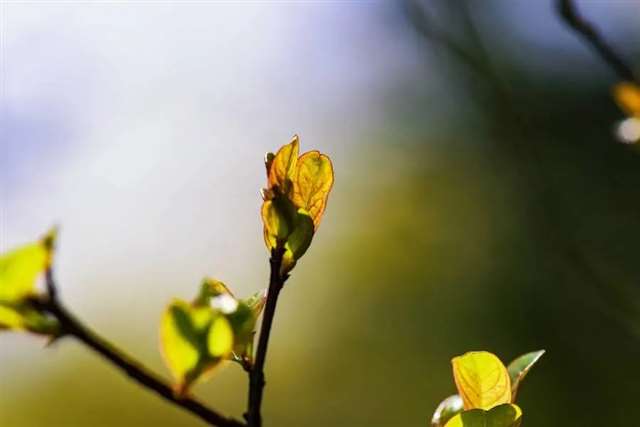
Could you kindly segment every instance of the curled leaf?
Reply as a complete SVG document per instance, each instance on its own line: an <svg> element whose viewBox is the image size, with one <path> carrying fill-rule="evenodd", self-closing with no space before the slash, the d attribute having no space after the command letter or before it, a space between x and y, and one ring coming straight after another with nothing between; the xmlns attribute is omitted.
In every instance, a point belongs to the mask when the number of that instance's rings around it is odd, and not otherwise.
<svg viewBox="0 0 640 427"><path fill-rule="evenodd" d="M285 251L282 263L281 273L285 274L293 268L298 259L302 257L310 245L314 235L314 225L312 219L304 209L299 209L295 215L293 231L289 236L285 244Z"/></svg>
<svg viewBox="0 0 640 427"><path fill-rule="evenodd" d="M525 354L517 358L510 363L507 368L511 379L511 388L512 396L511 401L515 402L519 385L532 367L542 356L545 352L545 350L539 350L541 351L536 351Z"/></svg>
<svg viewBox="0 0 640 427"><path fill-rule="evenodd" d="M502 404L487 411L480 409L474 409L468 410L456 415L447 422L445 427L520 427L522 418L522 411L517 405L511 404Z"/></svg>
<svg viewBox="0 0 640 427"><path fill-rule="evenodd" d="M511 391L510 378L506 368L495 354L483 351L473 351L452 359L454 379L459 393L464 403L464 408L468 410L476 408L488 410L497 405L511 402Z"/></svg>
<svg viewBox="0 0 640 427"><path fill-rule="evenodd" d="M275 248L280 245L284 244L293 230L294 226L293 222L295 214L295 208L288 199L279 196L273 199L264 201L262 206L261 213L264 226L264 235L265 243L270 250Z"/></svg>
<svg viewBox="0 0 640 427"><path fill-rule="evenodd" d="M434 413L431 423L431 427L444 427L447 422L453 417L459 413L463 411L463 402L459 395L456 394L448 397L441 402Z"/></svg>

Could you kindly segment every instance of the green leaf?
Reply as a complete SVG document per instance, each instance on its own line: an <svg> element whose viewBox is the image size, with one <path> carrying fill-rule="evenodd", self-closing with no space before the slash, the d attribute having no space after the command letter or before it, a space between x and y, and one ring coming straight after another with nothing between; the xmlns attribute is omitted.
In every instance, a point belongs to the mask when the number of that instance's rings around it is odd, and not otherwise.
<svg viewBox="0 0 640 427"><path fill-rule="evenodd" d="M264 291L260 291L248 298L240 301L235 312L228 314L228 318L232 326L234 333L234 341L233 360L245 365L251 365L253 362L253 343L255 334L256 324L266 301L266 295Z"/></svg>
<svg viewBox="0 0 640 427"><path fill-rule="evenodd" d="M285 251L283 258L281 273L284 274L294 268L296 261L302 257L310 245L314 235L314 225L313 220L306 211L302 209L298 209L294 221L294 226L293 231L288 237L285 244Z"/></svg>
<svg viewBox="0 0 640 427"><path fill-rule="evenodd" d="M29 244L19 248L0 256L0 301L11 302L19 301L35 294L36 279L49 266L50 262L51 248L46 245L44 240L36 243Z"/></svg>
<svg viewBox="0 0 640 427"><path fill-rule="evenodd" d="M487 410L498 405L511 402L511 394L510 379L507 370L498 357L491 353L484 351L473 351L452 359L454 379L460 396L463 400L465 409L471 409L478 408Z"/></svg>
<svg viewBox="0 0 640 427"><path fill-rule="evenodd" d="M227 357L233 348L234 342L234 336L232 328L229 322L225 316L220 315L215 318L212 323L207 336L208 354L214 358L223 358Z"/></svg>
<svg viewBox="0 0 640 427"><path fill-rule="evenodd" d="M513 404L502 404L487 411L480 409L474 409L466 411L456 415L447 422L445 427L519 427L521 423L522 413L519 407Z"/></svg>
<svg viewBox="0 0 640 427"><path fill-rule="evenodd" d="M334 180L333 167L330 158L316 150L312 150L301 155L297 161L295 175L293 182L294 188L292 199L293 203L299 208L304 209L313 219L315 230L319 227Z"/></svg>
<svg viewBox="0 0 640 427"><path fill-rule="evenodd" d="M456 394L448 397L441 402L434 413L431 423L431 427L442 427L454 416L463 411L463 402L460 396Z"/></svg>
<svg viewBox="0 0 640 427"><path fill-rule="evenodd" d="M0 302L0 330L22 330L42 335L56 336L59 335L60 327L57 320L39 312L30 305L24 302L13 304Z"/></svg>
<svg viewBox="0 0 640 427"><path fill-rule="evenodd" d="M282 194L287 194L290 190L293 175L295 171L296 165L298 159L299 145L299 139L296 134L289 144L283 145L273 157L268 156L266 160L266 164L268 171L268 189L278 188Z"/></svg>
<svg viewBox="0 0 640 427"><path fill-rule="evenodd" d="M532 367L542 356L545 352L545 350L539 350L541 351L536 351L525 354L517 358L510 363L507 368L510 376L512 395L511 402L515 402L519 385Z"/></svg>
<svg viewBox="0 0 640 427"><path fill-rule="evenodd" d="M191 384L204 378L205 374L209 373L224 359L230 354L233 348L233 332L228 320L219 310L215 310L209 307L191 305L184 301L175 300L166 308L161 321L161 346L166 364L177 382L177 389L180 394L185 393Z"/></svg>
<svg viewBox="0 0 640 427"><path fill-rule="evenodd" d="M235 300L233 294L226 285L222 282L218 280L211 278L207 277L203 279L198 297L194 300L194 305L199 305L203 306L210 305L213 298L223 295L229 295Z"/></svg>
<svg viewBox="0 0 640 427"><path fill-rule="evenodd" d="M271 250L285 243L295 226L294 222L296 217L296 209L289 199L283 196L279 195L272 199L264 201L261 210L261 214L264 226L264 239L268 249Z"/></svg>

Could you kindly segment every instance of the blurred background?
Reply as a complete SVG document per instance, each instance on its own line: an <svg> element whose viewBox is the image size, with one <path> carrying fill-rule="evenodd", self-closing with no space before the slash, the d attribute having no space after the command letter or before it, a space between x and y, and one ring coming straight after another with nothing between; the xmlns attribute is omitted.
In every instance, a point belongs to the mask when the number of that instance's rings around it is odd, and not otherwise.
<svg viewBox="0 0 640 427"><path fill-rule="evenodd" d="M635 248L640 239L640 151L615 139L614 126L624 118L609 95L617 76L558 18L552 1L361 1L357 2L0 2L1 117L0 156L0 250L38 238L54 223L62 226L56 270L63 301L83 320L159 372L168 375L159 355L157 325L164 306L173 297L191 299L205 274L223 280L240 296L266 287L268 266L259 217L260 189L265 183L262 156L300 134L303 150L316 148L332 156L337 179L321 229L281 295L269 352L264 413L266 426L427 426L436 405L455 391L449 359L469 350L490 350L507 362L521 353L544 348L548 351L518 393L526 426L627 426L637 403L640 351L640 266ZM4 332L0 337L0 425L9 427L202 426L200 421L133 384L108 364L70 339L45 348L42 338ZM640 2L577 1L581 10L631 62L640 57ZM239 417L244 411L247 381L240 367L229 365L194 393L221 411Z"/></svg>

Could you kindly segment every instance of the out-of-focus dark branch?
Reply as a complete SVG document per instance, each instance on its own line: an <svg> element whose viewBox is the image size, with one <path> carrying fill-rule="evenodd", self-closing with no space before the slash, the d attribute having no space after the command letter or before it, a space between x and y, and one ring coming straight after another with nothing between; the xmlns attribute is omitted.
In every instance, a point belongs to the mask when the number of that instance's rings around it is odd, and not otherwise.
<svg viewBox="0 0 640 427"><path fill-rule="evenodd" d="M488 70L482 60L476 57L468 50L458 43L450 36L436 26L419 0L406 0L407 14L420 34L428 41L442 46L464 63L468 65L473 71L483 76L487 77Z"/></svg>
<svg viewBox="0 0 640 427"><path fill-rule="evenodd" d="M507 138L511 143L503 144L504 149L525 166L517 171L530 186L530 190L538 200L545 201L550 200L553 187L549 182L548 173L542 165L541 156L535 144L524 144L532 128L528 118L519 107L508 83L492 65L490 50L486 48L469 10L469 1L460 1L455 3L459 8L458 15L465 25L465 30L474 43L474 47L466 49L451 40L449 36L434 30L419 0L409 0L410 12L419 16L412 16L412 20L418 29L425 37L450 49L461 61L479 74L493 91L493 95L511 119L512 126L506 127L502 121L499 127L500 133L510 127L514 137ZM598 273L589 262L584 253L550 210L546 208L549 204L545 202L535 203L528 217L537 230L551 231L542 242L551 250L562 253L561 262L565 263L569 270L577 273L586 282L605 295L609 285ZM624 80L637 81L631 70L600 37L596 31L578 16L575 8L570 0L558 0L560 11L570 23L578 31L586 37L584 27L590 39L596 40L596 46L606 52L606 58L613 58L616 70ZM619 316L613 312L612 317L619 321Z"/></svg>
<svg viewBox="0 0 640 427"><path fill-rule="evenodd" d="M60 337L73 337L93 350L122 371L129 377L142 386L154 392L164 399L202 419L210 425L222 427L245 427L242 422L224 416L191 397L178 396L170 385L166 384L159 376L149 370L139 362L127 355L112 344L88 328L64 307L59 299L56 285L53 276L52 269L47 269L46 278L47 295L33 299L31 303L38 309L48 313L59 321L60 327Z"/></svg>
<svg viewBox="0 0 640 427"><path fill-rule="evenodd" d="M581 16L572 0L557 0L557 8L558 12L565 22L568 25L582 37L589 45L617 74L622 80L640 82L631 68L615 50L611 45L606 42L594 25L587 21Z"/></svg>

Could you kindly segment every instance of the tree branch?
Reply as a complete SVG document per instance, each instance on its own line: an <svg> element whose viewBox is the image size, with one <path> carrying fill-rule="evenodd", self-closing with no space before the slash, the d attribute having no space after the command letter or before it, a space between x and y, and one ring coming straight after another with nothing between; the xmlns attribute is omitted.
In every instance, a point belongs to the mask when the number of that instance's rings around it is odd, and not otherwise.
<svg viewBox="0 0 640 427"><path fill-rule="evenodd" d="M288 274L282 275L280 271L281 269L284 252L284 248L279 247L272 250L270 261L270 277L266 303L260 333L258 345L256 353L255 363L249 374L250 380L248 406L245 416L248 423L249 427L261 427L262 422L261 417L261 406L265 381L264 368L270 334L278 298L280 292L284 284L288 278Z"/></svg>
<svg viewBox="0 0 640 427"><path fill-rule="evenodd" d="M59 300L53 275L52 270L48 269L46 273L46 284L48 296L32 300L32 304L38 309L48 312L60 322L61 336L71 336L92 349L121 370L129 377L142 386L156 393L164 399L200 418L211 425L221 427L242 427L246 425L235 419L225 417L196 400L190 397L182 397L177 395L170 385L166 384L159 376L149 370L140 363L127 355L84 325L67 310Z"/></svg>
<svg viewBox="0 0 640 427"><path fill-rule="evenodd" d="M630 66L626 62L614 49L612 46L607 43L595 27L590 23L581 17L573 1L574 0L557 0L557 10L560 15L571 28L583 37L583 38L591 47L617 74L622 80L631 81L638 83L640 82Z"/></svg>

